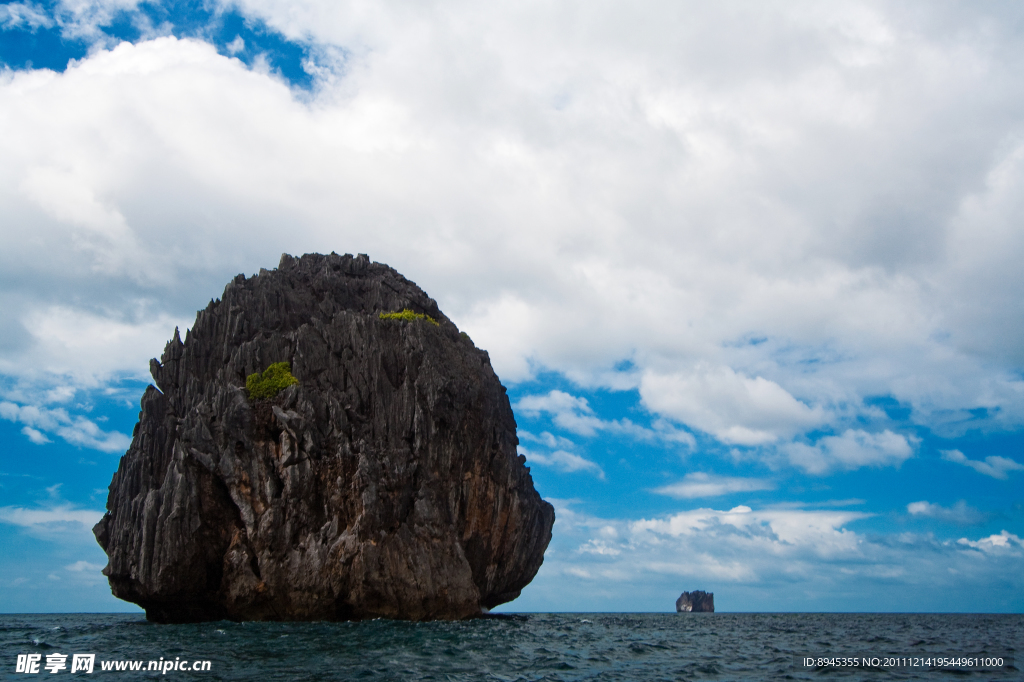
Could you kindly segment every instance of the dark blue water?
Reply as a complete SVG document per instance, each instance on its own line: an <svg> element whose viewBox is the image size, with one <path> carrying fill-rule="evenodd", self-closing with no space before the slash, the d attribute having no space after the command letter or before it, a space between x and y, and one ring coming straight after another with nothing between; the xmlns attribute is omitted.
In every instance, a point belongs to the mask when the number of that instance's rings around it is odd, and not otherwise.
<svg viewBox="0 0 1024 682"><path fill-rule="evenodd" d="M155 625L133 614L0 615L0 680L56 679L279 680L400 680L404 681L753 680L1021 679L1021 672L1006 659L1003 666L975 671L918 666L866 669L859 663L865 658L940 658L988 655L1016 658L1024 645L1024 615L854 614L531 614L512 620L412 623L379 620L355 623L210 623L190 625ZM858 667L822 668L804 666L803 657L844 657L858 662ZM209 660L209 671L146 671L150 659L164 666ZM71 672L73 654L95 654L93 673ZM103 671L103 662L142 661L141 672ZM39 655L39 673L16 673L18 656ZM52 654L66 655L65 667L52 674L43 668Z"/></svg>

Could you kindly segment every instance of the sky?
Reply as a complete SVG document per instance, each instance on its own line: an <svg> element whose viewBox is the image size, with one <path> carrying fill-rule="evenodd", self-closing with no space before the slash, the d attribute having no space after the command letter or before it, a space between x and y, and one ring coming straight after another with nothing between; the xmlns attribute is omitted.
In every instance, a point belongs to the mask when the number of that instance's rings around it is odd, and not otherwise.
<svg viewBox="0 0 1024 682"><path fill-rule="evenodd" d="M626 2L545 0L508 3L314 0L51 0L0 3L0 544L0 612L133 610L109 594L91 527L103 513L107 486L131 437L152 357L238 274L276 266L282 253L365 253L417 282L489 356L513 403L521 446L539 492L557 508L554 535L539 574L506 611L671 611L681 591L713 590L718 611L1023 612L1024 588L1024 6L1007 2Z"/></svg>

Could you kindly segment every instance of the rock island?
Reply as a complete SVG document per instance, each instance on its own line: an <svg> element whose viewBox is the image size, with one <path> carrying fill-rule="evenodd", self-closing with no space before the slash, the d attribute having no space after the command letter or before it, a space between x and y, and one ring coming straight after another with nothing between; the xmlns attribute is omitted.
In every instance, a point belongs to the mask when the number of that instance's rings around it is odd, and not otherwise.
<svg viewBox="0 0 1024 682"><path fill-rule="evenodd" d="M182 342L178 330L150 369L155 383L145 390L133 439L111 482L106 513L93 532L110 559L104 571L115 596L144 607L149 620L161 622L236 620L460 619L474 616L516 598L537 572L550 539L555 511L536 491L524 458L517 454L516 425L508 398L488 359L419 287L388 266L357 256L325 255L283 256L278 267L249 278L239 275L199 315Z"/></svg>
<svg viewBox="0 0 1024 682"><path fill-rule="evenodd" d="M714 594L698 590L693 592L683 592L676 602L676 612L714 612Z"/></svg>

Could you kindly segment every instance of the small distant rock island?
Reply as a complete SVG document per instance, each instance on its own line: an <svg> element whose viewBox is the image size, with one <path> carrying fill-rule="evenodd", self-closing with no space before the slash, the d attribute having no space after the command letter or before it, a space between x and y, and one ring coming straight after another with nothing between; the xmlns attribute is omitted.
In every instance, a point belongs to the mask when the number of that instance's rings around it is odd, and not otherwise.
<svg viewBox="0 0 1024 682"><path fill-rule="evenodd" d="M104 570L115 596L142 606L151 621L177 623L225 619L298 621L385 618L416 620L469 618L516 598L537 573L551 536L555 510L537 494L524 457L517 455L516 425L509 400L488 359L419 287L389 267L365 256L333 255L282 256L278 269L235 278L199 315L183 341L177 332L150 369L155 383L145 390L133 439L111 482L106 513L93 532L110 559Z"/></svg>
<svg viewBox="0 0 1024 682"><path fill-rule="evenodd" d="M714 594L698 590L693 592L683 592L676 602L676 613L689 612L707 612L714 613Z"/></svg>

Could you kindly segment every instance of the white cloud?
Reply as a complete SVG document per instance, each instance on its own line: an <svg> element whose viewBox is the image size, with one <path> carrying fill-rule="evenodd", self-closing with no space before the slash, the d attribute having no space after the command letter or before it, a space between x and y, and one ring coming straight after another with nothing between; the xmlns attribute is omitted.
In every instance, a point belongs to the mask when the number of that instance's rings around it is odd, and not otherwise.
<svg viewBox="0 0 1024 682"><path fill-rule="evenodd" d="M609 545L606 541L599 539L592 539L577 549L577 552L583 554L590 554L610 556L617 556L621 554L621 550Z"/></svg>
<svg viewBox="0 0 1024 682"><path fill-rule="evenodd" d="M72 228L72 235L78 250L91 254L93 272L100 274L125 273L135 279L145 279L155 274L147 256L141 249L125 218L118 209L101 203L96 197L87 180L69 172L50 167L28 168L19 188L28 201L53 219Z"/></svg>
<svg viewBox="0 0 1024 682"><path fill-rule="evenodd" d="M102 518L103 512L99 511L76 509L67 505L44 509L33 509L9 506L0 508L0 522L6 523L41 532L58 531L68 528L78 527L91 531L92 527Z"/></svg>
<svg viewBox="0 0 1024 682"><path fill-rule="evenodd" d="M599 465L578 455L562 450L557 450L548 454L543 454L529 451L519 448L519 453L527 457L527 462L555 468L564 472L571 473L581 471L589 472L601 479L605 479L605 473Z"/></svg>
<svg viewBox="0 0 1024 682"><path fill-rule="evenodd" d="M1024 585L1024 541L1008 531L980 539L940 540L931 535L869 533L856 530L854 524L873 516L869 513L838 509L754 509L745 505L726 510L701 508L645 519L603 519L578 511L579 504L555 499L556 523L551 553L531 587L516 606L529 610L556 610L576 603L571 596L578 588L578 579L586 580L590 608L597 610L668 610L680 591L698 589L714 590L718 609L735 611L870 610L901 610L915 603L935 610L949 610L953 603L935 596L935 590L975 589L994 588L994 604L1014 599ZM603 529L616 528L614 535Z"/></svg>
<svg viewBox="0 0 1024 682"><path fill-rule="evenodd" d="M53 442L46 437L43 433L29 426L24 426L21 431L26 436L27 436L32 443L40 445L45 444Z"/></svg>
<svg viewBox="0 0 1024 682"><path fill-rule="evenodd" d="M77 572L86 572L99 573L105 566L94 564L84 560L80 560L64 567L66 571Z"/></svg>
<svg viewBox="0 0 1024 682"><path fill-rule="evenodd" d="M556 389L544 395L529 395L519 399L513 407L525 415L535 417L543 412L552 415L552 419L556 425L568 431L584 436L594 436L600 431L646 440L659 439L686 444L692 447L695 443L693 436L688 433L663 422L655 422L653 430L634 423L627 418L616 420L603 420L596 416L586 398L576 397Z"/></svg>
<svg viewBox="0 0 1024 682"><path fill-rule="evenodd" d="M569 449L574 447L575 445L572 441L564 437L554 435L549 432L543 432L539 435L535 435L529 432L519 429L517 433L521 440L540 444L552 449Z"/></svg>
<svg viewBox="0 0 1024 682"><path fill-rule="evenodd" d="M874 434L860 429L848 429L842 435L821 437L814 445L796 442L780 446L779 450L785 454L791 464L811 474L823 474L835 470L850 470L867 466L878 467L899 466L913 455L918 439L913 436L907 436L887 430Z"/></svg>
<svg viewBox="0 0 1024 682"><path fill-rule="evenodd" d="M914 502L907 505L907 512L914 516L925 516L962 525L975 525L983 522L986 518L982 513L968 505L965 500L959 500L954 506L947 508L925 501Z"/></svg>
<svg viewBox="0 0 1024 682"><path fill-rule="evenodd" d="M48 432L60 437L70 444L113 453L125 452L131 442L130 436L117 432L105 432L92 421L81 416L72 416L63 408L52 409L31 405L21 405L8 401L1 401L0 406L0 418L25 425L22 431L33 443L40 444L50 442L42 432Z"/></svg>
<svg viewBox="0 0 1024 682"><path fill-rule="evenodd" d="M827 416L820 407L811 408L797 400L778 384L762 377L750 378L725 367L711 367L701 363L691 371L664 375L651 372L645 373L639 389L645 406L655 412L680 420L688 425L711 434L724 443L750 445L769 443L782 437L800 433L824 422Z"/></svg>
<svg viewBox="0 0 1024 682"><path fill-rule="evenodd" d="M982 538L977 541L972 541L966 538L962 538L958 540L958 544L988 553L992 553L1007 554L1018 557L1024 556L1021 550L1024 546L1024 540L1018 536L1003 529L1001 533Z"/></svg>
<svg viewBox="0 0 1024 682"><path fill-rule="evenodd" d="M130 369L137 379L148 376L143 371L151 357L158 356L177 325L174 320L164 315L134 320L57 306L27 313L21 321L35 342L30 352L11 358L0 357L0 370L8 375L32 379L44 375L67 378L80 386L96 385Z"/></svg>
<svg viewBox="0 0 1024 682"><path fill-rule="evenodd" d="M845 551L855 549L857 537L842 527L849 523L872 515L862 512L839 511L777 510L755 511L743 504L724 512L705 508L680 513L665 518L635 521L629 526L637 542L657 544L663 537L680 537L693 535L728 536L739 533L746 538L760 542L801 545L823 555L833 553L839 548Z"/></svg>
<svg viewBox="0 0 1024 682"><path fill-rule="evenodd" d="M972 460L968 458L959 450L949 450L941 452L943 459L949 461L965 465L984 475L1001 480L1005 480L1009 477L1007 472L1024 470L1024 466L1014 460L998 456L987 456L984 461Z"/></svg>
<svg viewBox="0 0 1024 682"><path fill-rule="evenodd" d="M141 0L61 0L57 5L55 14L62 28L62 32L65 37L90 39L95 40L104 38L99 27L108 26L119 12L129 12L135 9Z"/></svg>
<svg viewBox="0 0 1024 682"><path fill-rule="evenodd" d="M774 489L776 485L771 481L762 479L718 476L700 472L695 472L686 475L682 481L654 489L655 493L669 496L679 499L688 499L719 496L736 492L748 492Z"/></svg>
<svg viewBox="0 0 1024 682"><path fill-rule="evenodd" d="M245 50L245 42L240 36L236 36L236 38L228 44L226 45L226 49L232 54L236 54Z"/></svg>
<svg viewBox="0 0 1024 682"><path fill-rule="evenodd" d="M0 26L4 30L28 29L34 31L40 28L49 28L55 23L42 7L33 3L12 2L0 5Z"/></svg>
<svg viewBox="0 0 1024 682"><path fill-rule="evenodd" d="M63 37L78 40L85 40L94 44L117 43L103 31L103 27L108 27L118 14L127 12L129 20L137 18L136 24L145 22L137 15L132 16L131 12L138 6L140 0L61 0L47 8L31 2L17 2L0 5L0 26L7 30L16 29L27 29L33 32L40 28L60 27Z"/></svg>
<svg viewBox="0 0 1024 682"><path fill-rule="evenodd" d="M593 519L575 512L567 514L563 503L559 503L556 514L556 525L562 519L560 530L567 537L564 542L579 542L576 538L588 538L578 544L578 555L590 555L606 564L612 558L623 582L641 581L644 574L656 574L710 578L719 583L756 583L772 577L813 575L818 565L851 560L862 561L863 537L845 528L848 523L872 516L863 512L803 510L755 510L743 505L727 510L697 509L657 518L632 521L622 520ZM617 539L597 530L611 525L618 527ZM575 566L594 572L577 557Z"/></svg>
<svg viewBox="0 0 1024 682"><path fill-rule="evenodd" d="M582 435L593 436L596 432L595 426L600 426L600 420L593 416L593 411L585 398L578 398L559 390L552 390L548 394L526 396L520 399L514 407L528 415L535 416L542 412L553 413L555 423L568 430Z"/></svg>

